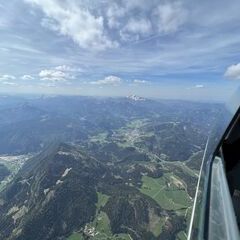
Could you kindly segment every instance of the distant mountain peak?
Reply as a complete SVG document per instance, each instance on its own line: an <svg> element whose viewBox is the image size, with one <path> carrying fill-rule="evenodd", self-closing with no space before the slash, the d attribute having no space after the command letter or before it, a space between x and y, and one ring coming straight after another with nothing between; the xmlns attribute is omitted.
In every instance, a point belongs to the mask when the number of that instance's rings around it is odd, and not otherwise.
<svg viewBox="0 0 240 240"><path fill-rule="evenodd" d="M130 95L126 97L129 99L135 101L146 101L146 99L142 97L135 95Z"/></svg>

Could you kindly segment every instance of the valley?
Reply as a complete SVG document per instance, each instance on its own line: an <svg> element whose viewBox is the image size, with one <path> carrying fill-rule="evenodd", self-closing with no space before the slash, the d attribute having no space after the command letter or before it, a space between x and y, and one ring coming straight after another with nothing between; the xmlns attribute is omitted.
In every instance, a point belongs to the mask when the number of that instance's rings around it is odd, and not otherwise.
<svg viewBox="0 0 240 240"><path fill-rule="evenodd" d="M125 240L132 239L136 240L145 239L153 240L162 239L185 239L190 218L201 161L206 140L220 107L196 103L181 102L128 99L56 98L51 99L46 107L44 98L29 101L12 106L12 110L4 113L14 115L15 109L23 109L15 111L16 121L11 123L13 127L8 126L7 116L0 118L0 123L2 134L6 148L0 148L0 163L3 167L0 194L0 238L10 240L25 240L60 239L73 240L102 239ZM210 121L206 126L204 117L207 111ZM24 131L16 127L20 124L29 130ZM11 129L17 130L11 136ZM3 129L10 129L10 132L3 132Z"/></svg>

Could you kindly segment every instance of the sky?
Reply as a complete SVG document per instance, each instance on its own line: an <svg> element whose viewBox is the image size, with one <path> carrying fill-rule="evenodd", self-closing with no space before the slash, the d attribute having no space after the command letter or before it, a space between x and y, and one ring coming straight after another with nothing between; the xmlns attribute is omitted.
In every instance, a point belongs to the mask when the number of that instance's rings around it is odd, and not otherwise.
<svg viewBox="0 0 240 240"><path fill-rule="evenodd" d="M211 101L225 101L240 84L240 0L165 0L28 0L0 0L0 93L22 93L82 95L113 96L123 96L134 94L146 97Z"/></svg>

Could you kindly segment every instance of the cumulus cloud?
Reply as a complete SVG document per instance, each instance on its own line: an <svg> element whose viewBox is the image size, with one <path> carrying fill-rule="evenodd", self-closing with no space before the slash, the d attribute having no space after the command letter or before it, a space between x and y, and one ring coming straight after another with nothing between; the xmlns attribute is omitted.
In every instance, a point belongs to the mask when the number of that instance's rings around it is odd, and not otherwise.
<svg viewBox="0 0 240 240"><path fill-rule="evenodd" d="M90 84L97 85L117 85L121 84L122 80L122 79L116 76L111 76L113 75L105 77L103 80L94 81L90 82Z"/></svg>
<svg viewBox="0 0 240 240"><path fill-rule="evenodd" d="M133 0L131 1L119 1L117 5L117 3L113 3L109 5L106 16L107 18L108 26L115 29L119 34L121 40L125 42L127 41L140 40L152 35L163 34L169 34L178 31L181 26L185 23L187 19L188 13L180 1L175 1L167 2L159 4L159 1L147 1L139 0L137 1ZM136 17L136 12L138 13Z"/></svg>
<svg viewBox="0 0 240 240"><path fill-rule="evenodd" d="M161 4L160 4L155 11L153 15L156 21L159 33L163 33L167 34L169 33L176 32L185 22L187 18L187 11L185 10L180 2L172 2Z"/></svg>
<svg viewBox="0 0 240 240"><path fill-rule="evenodd" d="M62 71L51 69L47 69L40 71L39 76L41 79L42 80L57 82L60 81L66 81L67 75L67 74Z"/></svg>
<svg viewBox="0 0 240 240"><path fill-rule="evenodd" d="M37 0L26 0L24 1L40 8L45 15L41 20L41 25L66 37L70 38L82 48L96 50L103 50L117 47L123 42L143 39L151 35L162 33L167 34L175 32L185 23L187 16L186 10L180 1L172 1L159 4L159 1L151 0L147 1L141 0L134 0L128 1L124 0L118 1L106 1L102 4L94 1L94 4L90 4L89 1L79 1Z"/></svg>
<svg viewBox="0 0 240 240"><path fill-rule="evenodd" d="M66 65L62 65L49 69L45 69L39 72L39 76L41 80L43 80L55 82L66 82L69 80L75 79L77 74L80 72L82 72L82 69L80 68L71 67Z"/></svg>
<svg viewBox="0 0 240 240"><path fill-rule="evenodd" d="M12 75L4 74L5 75L0 75L0 81L9 81L17 79L16 78L16 77Z"/></svg>
<svg viewBox="0 0 240 240"><path fill-rule="evenodd" d="M224 75L226 77L230 79L236 80L240 80L240 63L237 64L233 65L232 65L228 67Z"/></svg>
<svg viewBox="0 0 240 240"><path fill-rule="evenodd" d="M20 78L23 80L27 80L25 81L29 80L33 80L35 78L33 76L29 75L24 75Z"/></svg>
<svg viewBox="0 0 240 240"><path fill-rule="evenodd" d="M98 50L103 50L109 48L117 47L117 43L111 40L106 34L104 30L104 20L102 16L95 16L86 8L81 7L74 1L68 2L70 1L44 0L24 0L27 2L37 6L43 11L46 17L44 19L44 26L48 26L52 30L56 31L62 35L66 36L70 38L82 48Z"/></svg>

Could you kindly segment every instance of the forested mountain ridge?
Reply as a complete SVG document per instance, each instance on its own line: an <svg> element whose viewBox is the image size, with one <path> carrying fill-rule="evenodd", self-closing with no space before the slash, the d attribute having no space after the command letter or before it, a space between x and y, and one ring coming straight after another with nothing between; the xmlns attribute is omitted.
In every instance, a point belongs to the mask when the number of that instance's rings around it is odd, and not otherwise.
<svg viewBox="0 0 240 240"><path fill-rule="evenodd" d="M0 104L0 110L5 114L0 117L0 153L0 162L10 173L4 175L0 187L0 239L14 240L51 239L122 239L185 239L197 180L199 167L207 137L221 110L221 104L212 104L170 101L162 101L133 98L51 97L10 101L9 104Z"/></svg>

